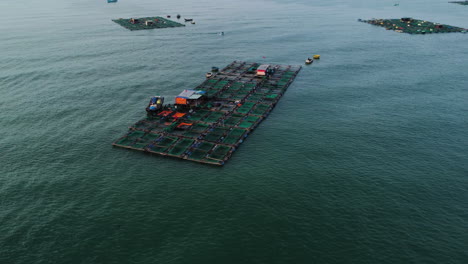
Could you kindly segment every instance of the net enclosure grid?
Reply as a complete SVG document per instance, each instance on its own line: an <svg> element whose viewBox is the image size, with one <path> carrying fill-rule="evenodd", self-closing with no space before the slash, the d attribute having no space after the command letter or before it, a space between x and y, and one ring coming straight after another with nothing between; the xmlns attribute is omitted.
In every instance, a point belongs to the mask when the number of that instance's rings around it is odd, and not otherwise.
<svg viewBox="0 0 468 264"><path fill-rule="evenodd" d="M269 72L264 76L258 75L257 70L261 63L234 61L224 68L218 71L193 89L204 93L202 104L188 108L177 108L175 104L168 104L155 116L148 116L129 127L127 133L113 142L113 146L203 163L215 165L224 165L236 150L245 140L269 114L293 81L301 69L300 65L281 65L269 64Z"/></svg>

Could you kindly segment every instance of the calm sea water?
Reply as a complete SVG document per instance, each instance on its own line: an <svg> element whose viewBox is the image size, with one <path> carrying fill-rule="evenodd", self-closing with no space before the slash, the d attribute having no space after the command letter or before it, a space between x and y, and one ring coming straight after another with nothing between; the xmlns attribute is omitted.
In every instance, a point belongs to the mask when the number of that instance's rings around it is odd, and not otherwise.
<svg viewBox="0 0 468 264"><path fill-rule="evenodd" d="M356 19L412 17L468 28L467 7L436 0L400 1L398 7L391 1L241 0L237 1L121 0L115 5L102 0L46 0L40 1L2 0L0 7L0 263L296 263L468 263L468 72L467 34L405 35L362 23ZM204 80L204 73L214 66L223 67L234 60L300 65L311 54L322 54L322 60L304 68L275 109L222 168L113 148L110 144L145 114L144 108L150 96L163 95L170 100L183 89L193 88ZM112 22L114 18L177 14L196 20L197 24L181 28L130 32Z"/></svg>

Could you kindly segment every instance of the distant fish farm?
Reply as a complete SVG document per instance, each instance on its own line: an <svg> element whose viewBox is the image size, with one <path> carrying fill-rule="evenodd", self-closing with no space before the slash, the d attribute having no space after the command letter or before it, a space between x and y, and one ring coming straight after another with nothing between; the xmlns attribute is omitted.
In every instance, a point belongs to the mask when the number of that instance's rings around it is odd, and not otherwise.
<svg viewBox="0 0 468 264"><path fill-rule="evenodd" d="M143 18L133 18L123 19L123 18L112 20L123 27L133 31L134 30L139 30L158 29L163 28L182 27L186 25L164 18L160 17L145 17Z"/></svg>
<svg viewBox="0 0 468 264"><path fill-rule="evenodd" d="M435 23L427 21L410 18L402 18L400 19L379 19L365 20L359 19L358 21L386 28L388 30L392 30L400 33L417 34L444 33L448 33L455 32L467 33L467 29L453 26Z"/></svg>
<svg viewBox="0 0 468 264"><path fill-rule="evenodd" d="M452 2L448 2L451 3L463 5L468 5L468 1L450 1Z"/></svg>
<svg viewBox="0 0 468 264"><path fill-rule="evenodd" d="M149 104L146 108L147 116L130 127L125 135L114 142L113 146L203 163L215 165L223 165L231 156L239 146L270 113L294 79L300 70L302 66L284 65L274 65L234 61L222 70L214 67L206 75L206 80L201 84L192 90L184 90L176 97L174 103L164 104L164 97L160 96L151 97Z"/></svg>

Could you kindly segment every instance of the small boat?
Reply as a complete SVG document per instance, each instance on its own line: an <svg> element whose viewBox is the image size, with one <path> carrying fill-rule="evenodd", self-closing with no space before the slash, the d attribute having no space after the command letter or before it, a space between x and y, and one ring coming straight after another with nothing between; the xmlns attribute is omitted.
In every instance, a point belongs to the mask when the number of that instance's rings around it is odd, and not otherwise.
<svg viewBox="0 0 468 264"><path fill-rule="evenodd" d="M108 3L116 3L119 1L117 0L107 0Z"/></svg>
<svg viewBox="0 0 468 264"><path fill-rule="evenodd" d="M190 22L194 20L192 19L190 19L184 18L185 22Z"/></svg>
<svg viewBox="0 0 468 264"><path fill-rule="evenodd" d="M177 16L177 19L180 19L181 17L181 15L179 13Z"/></svg>
<svg viewBox="0 0 468 264"><path fill-rule="evenodd" d="M209 78L213 76L213 73L211 72L207 72L206 74L206 78Z"/></svg>
<svg viewBox="0 0 468 264"><path fill-rule="evenodd" d="M164 97L160 96L153 96L155 97L151 97L150 101L147 107L146 106L146 110L148 114L148 116L154 116L158 114L163 108L164 101Z"/></svg>
<svg viewBox="0 0 468 264"><path fill-rule="evenodd" d="M167 18L171 18L171 15L167 15Z"/></svg>
<svg viewBox="0 0 468 264"><path fill-rule="evenodd" d="M195 21L191 21L191 24L195 24Z"/></svg>
<svg viewBox="0 0 468 264"><path fill-rule="evenodd" d="M313 59L320 59L320 55L313 55Z"/></svg>
<svg viewBox="0 0 468 264"><path fill-rule="evenodd" d="M308 57L305 61L305 64L312 64L313 63L313 59L309 58Z"/></svg>

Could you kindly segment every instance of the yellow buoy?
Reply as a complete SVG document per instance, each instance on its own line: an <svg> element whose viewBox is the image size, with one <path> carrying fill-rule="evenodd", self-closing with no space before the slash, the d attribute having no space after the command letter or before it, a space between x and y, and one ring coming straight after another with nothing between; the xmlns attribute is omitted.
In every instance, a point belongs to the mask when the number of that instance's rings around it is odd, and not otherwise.
<svg viewBox="0 0 468 264"><path fill-rule="evenodd" d="M320 55L315 55L314 54L313 59L320 59Z"/></svg>

